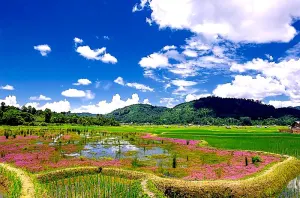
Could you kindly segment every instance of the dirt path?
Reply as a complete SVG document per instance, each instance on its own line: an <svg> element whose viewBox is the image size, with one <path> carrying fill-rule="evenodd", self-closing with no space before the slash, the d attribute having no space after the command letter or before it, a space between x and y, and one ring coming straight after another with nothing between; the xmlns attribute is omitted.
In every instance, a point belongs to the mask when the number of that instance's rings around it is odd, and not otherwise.
<svg viewBox="0 0 300 198"><path fill-rule="evenodd" d="M147 187L147 181L149 180L143 180L141 183L142 188L145 194L146 194L151 198L155 198L156 197L154 193L150 191L149 190Z"/></svg>
<svg viewBox="0 0 300 198"><path fill-rule="evenodd" d="M33 198L35 193L34 186L34 185L31 179L27 174L27 173L20 169L16 168L13 167L7 164L0 163L0 167L1 166L4 168L17 174L17 175L20 179L22 183L22 189L20 198Z"/></svg>

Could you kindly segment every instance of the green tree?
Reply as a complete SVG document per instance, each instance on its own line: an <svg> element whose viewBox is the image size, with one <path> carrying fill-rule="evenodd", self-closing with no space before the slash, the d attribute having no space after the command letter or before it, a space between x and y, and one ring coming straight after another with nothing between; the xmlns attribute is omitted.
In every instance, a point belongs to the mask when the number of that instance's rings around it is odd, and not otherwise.
<svg viewBox="0 0 300 198"><path fill-rule="evenodd" d="M52 113L50 109L46 108L44 113L45 117L45 121L46 123L50 123L51 119Z"/></svg>
<svg viewBox="0 0 300 198"><path fill-rule="evenodd" d="M25 121L24 120L20 114L19 110L11 109L3 113L3 115L2 120L3 124L15 126L24 124Z"/></svg>

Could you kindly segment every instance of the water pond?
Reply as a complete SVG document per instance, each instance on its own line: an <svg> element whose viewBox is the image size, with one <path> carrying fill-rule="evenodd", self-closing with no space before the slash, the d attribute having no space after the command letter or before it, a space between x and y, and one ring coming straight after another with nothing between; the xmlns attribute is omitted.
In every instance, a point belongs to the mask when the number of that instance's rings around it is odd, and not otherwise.
<svg viewBox="0 0 300 198"><path fill-rule="evenodd" d="M147 160L149 157L157 155L163 155L168 156L169 154L168 150L157 146L152 146L150 147L144 144L141 144L140 140L138 141L131 138L127 138L118 136L102 137L104 136L93 136L93 138L87 136L83 142L83 148L80 152L76 153L70 153L64 155L71 157L77 157L81 156L92 159L107 158L121 159L126 158L133 158L137 157L140 160Z"/></svg>

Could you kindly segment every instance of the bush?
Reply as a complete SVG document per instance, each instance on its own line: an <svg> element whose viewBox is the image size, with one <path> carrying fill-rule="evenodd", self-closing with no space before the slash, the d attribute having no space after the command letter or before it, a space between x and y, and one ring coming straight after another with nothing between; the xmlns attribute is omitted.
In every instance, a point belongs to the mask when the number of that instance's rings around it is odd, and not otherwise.
<svg viewBox="0 0 300 198"><path fill-rule="evenodd" d="M257 163L262 162L261 158L259 156L256 156L252 157L252 162L253 164Z"/></svg>

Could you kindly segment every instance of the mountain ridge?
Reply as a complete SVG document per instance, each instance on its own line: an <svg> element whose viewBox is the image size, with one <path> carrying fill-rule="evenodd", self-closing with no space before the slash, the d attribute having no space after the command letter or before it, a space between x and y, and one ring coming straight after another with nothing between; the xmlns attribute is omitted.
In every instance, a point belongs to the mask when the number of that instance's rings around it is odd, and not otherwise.
<svg viewBox="0 0 300 198"><path fill-rule="evenodd" d="M168 124L173 124L194 123L198 124L203 123L209 123L213 119L232 119L236 122L242 118L248 118L252 120L276 119L286 116L290 116L296 118L300 118L300 110L293 108L279 108L277 109L273 106L264 104L259 101L246 99L226 98L212 97L201 98L193 101L182 103L170 108L141 104L132 105L118 109L104 116L113 118L120 122L127 123L145 123Z"/></svg>

